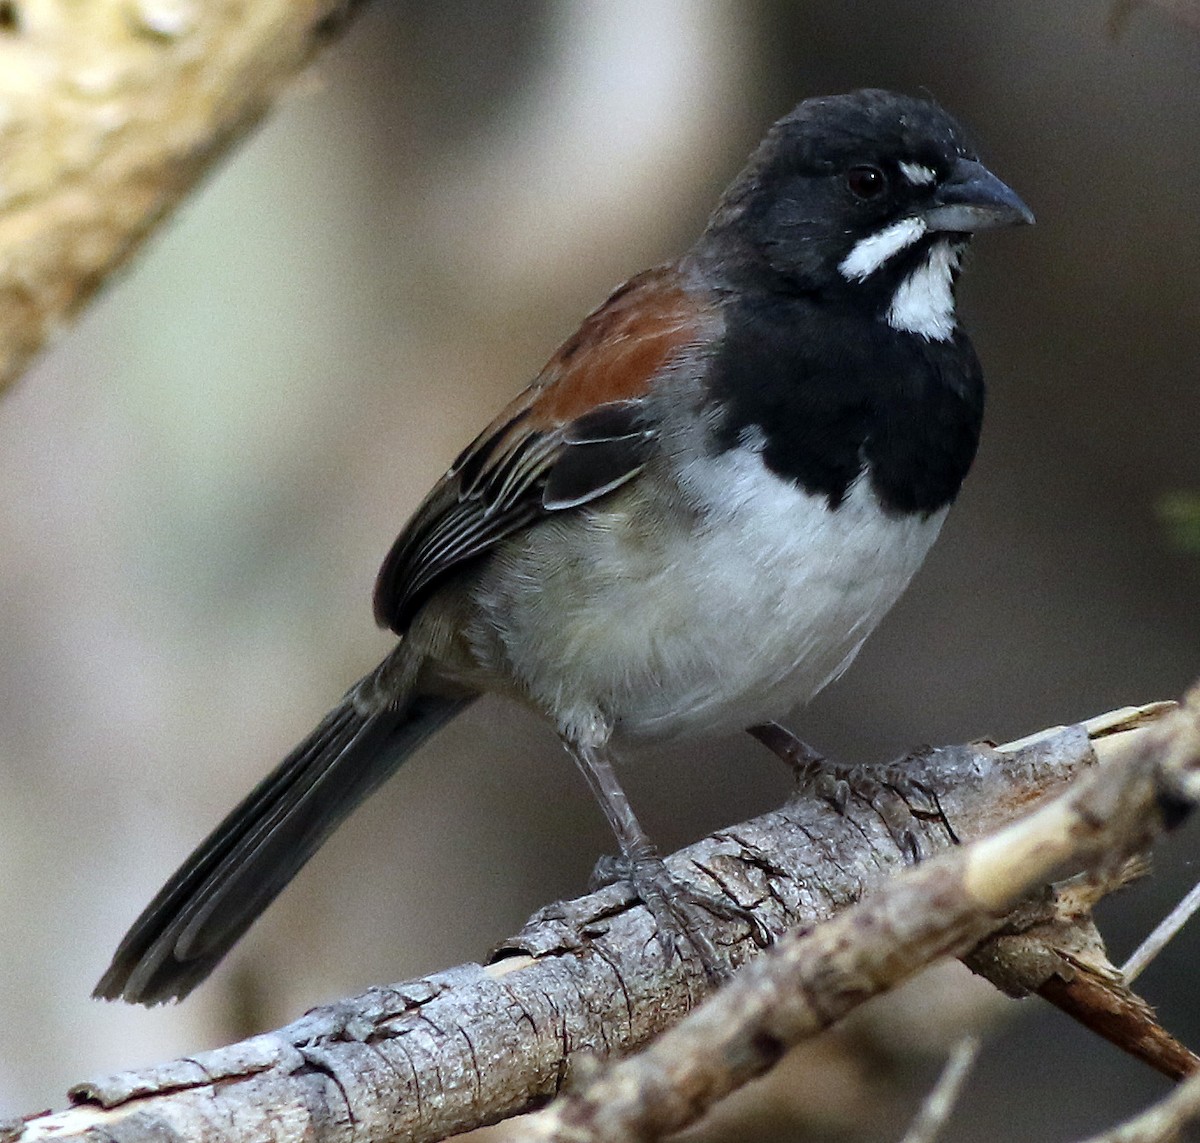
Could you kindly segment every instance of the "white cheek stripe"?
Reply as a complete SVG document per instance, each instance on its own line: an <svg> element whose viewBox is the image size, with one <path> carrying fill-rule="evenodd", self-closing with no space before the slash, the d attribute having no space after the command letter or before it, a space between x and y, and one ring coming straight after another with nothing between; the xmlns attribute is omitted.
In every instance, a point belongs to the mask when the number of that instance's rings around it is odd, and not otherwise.
<svg viewBox="0 0 1200 1143"><path fill-rule="evenodd" d="M917 163L902 161L899 165L899 169L903 177L913 186L930 186L936 181L936 174L934 170L927 166Z"/></svg>
<svg viewBox="0 0 1200 1143"><path fill-rule="evenodd" d="M886 322L895 329L912 333L934 341L946 341L955 329L953 281L963 250L942 239L933 246L926 260L906 277L896 291L886 315Z"/></svg>
<svg viewBox="0 0 1200 1143"><path fill-rule="evenodd" d="M863 281L876 271L888 260L920 239L925 233L927 223L920 217L908 217L900 220L857 242L837 267L846 280Z"/></svg>

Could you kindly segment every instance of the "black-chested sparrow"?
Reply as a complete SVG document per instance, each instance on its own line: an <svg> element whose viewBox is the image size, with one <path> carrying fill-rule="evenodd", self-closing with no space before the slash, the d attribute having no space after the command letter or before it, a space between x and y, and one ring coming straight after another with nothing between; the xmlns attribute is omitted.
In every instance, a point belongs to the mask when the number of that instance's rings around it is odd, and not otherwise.
<svg viewBox="0 0 1200 1143"><path fill-rule="evenodd" d="M985 394L978 359L955 319L954 293L961 257L976 230L1033 221L1022 201L980 163L955 121L934 103L877 90L806 101L774 125L720 202L696 244L678 261L632 277L582 322L535 379L458 458L416 512L384 560L375 591L375 616L402 637L398 645L207 838L137 919L95 992L147 1004L185 995L204 978L347 814L434 732L484 691L505 694L545 715L579 764L612 824L630 877L644 899L668 902L680 889L657 862L611 768L614 747L759 725L805 702L843 671L920 566L975 455Z"/></svg>

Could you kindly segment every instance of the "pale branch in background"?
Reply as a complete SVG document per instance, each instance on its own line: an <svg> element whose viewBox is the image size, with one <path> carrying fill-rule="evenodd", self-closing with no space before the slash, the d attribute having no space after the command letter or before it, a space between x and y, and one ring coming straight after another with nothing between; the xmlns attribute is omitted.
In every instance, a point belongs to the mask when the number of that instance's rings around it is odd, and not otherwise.
<svg viewBox="0 0 1200 1143"><path fill-rule="evenodd" d="M976 1035L966 1035L953 1045L939 1078L922 1103L920 1110L900 1143L933 1143L950 1117L956 1105L963 1086L970 1074L983 1043Z"/></svg>
<svg viewBox="0 0 1200 1143"><path fill-rule="evenodd" d="M1131 984L1185 925L1200 907L1200 884L1198 882L1141 944L1121 967L1121 975L1127 984Z"/></svg>
<svg viewBox="0 0 1200 1143"><path fill-rule="evenodd" d="M0 29L0 152L3 156L0 214L0 390L17 377L30 358L127 258L232 144L247 133L321 45L335 35L359 4L351 0L228 0L215 4L176 0L90 0L86 5L58 0L6 0Z"/></svg>
<svg viewBox="0 0 1200 1143"><path fill-rule="evenodd" d="M172 1136L192 1140L404 1139L419 1143L532 1110L571 1085L565 1108L587 1106L597 1059L630 1053L679 1023L712 989L699 965L665 961L646 911L619 886L543 910L485 966L469 965L321 1008L279 1031L175 1062L82 1084L72 1094L77 1107L0 1130L2 1143L104 1136L129 1143ZM800 942L817 942L835 959L865 954L879 970L808 979L801 997L813 1032L871 992L952 948L963 948L1000 925L1018 931L1027 921L1003 915L1024 890L1072 863L1081 844L1094 855L1106 836L1100 824L1080 838L1073 780L1110 756L1097 775L1137 770L1142 794L1152 787L1138 758L1161 756L1162 773L1183 774L1199 756L1196 706L1158 705L1121 711L1078 727L1058 728L1000 749L980 744L933 751L909 760L906 796L879 784L870 800L855 791L842 809L808 795L749 822L719 832L669 858L672 872L731 895L775 934L810 930L806 936L781 936L775 951L761 957L744 922L714 919L714 940L732 967L754 959L713 1001L762 1009L761 996L745 985ZM730 1070L702 1092L662 1088L667 1107L699 1108L736 1073L760 1071L786 1042L775 1028L761 1036L750 1033L742 1059L719 1058ZM1119 818L1127 832L1112 842L1114 858L1150 834L1161 807L1184 807L1191 789L1183 783L1138 815L1094 807L1097 823ZM1009 842L956 847L1016 821ZM967 920L935 894L954 887L972 911ZM1067 790L1067 801L1025 817L1032 801ZM905 854L914 837L925 862L905 872ZM1027 912L1039 924L1048 913L1040 904ZM618 1071L593 1081L611 1086ZM641 1057L618 1067L645 1068ZM711 1036L700 1055L713 1058Z"/></svg>

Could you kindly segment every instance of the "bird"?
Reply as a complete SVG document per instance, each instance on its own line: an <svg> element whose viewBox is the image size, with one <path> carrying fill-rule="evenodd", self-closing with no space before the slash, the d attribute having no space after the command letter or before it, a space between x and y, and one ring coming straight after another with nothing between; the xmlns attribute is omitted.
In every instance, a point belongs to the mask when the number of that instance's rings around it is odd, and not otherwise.
<svg viewBox="0 0 1200 1143"><path fill-rule="evenodd" d="M662 932L691 934L689 906L721 907L668 875L620 786L613 759L643 744L762 727L789 715L842 673L907 586L935 539L975 456L985 402L981 365L955 314L955 291L964 254L975 232L1034 221L1022 199L984 165L963 128L933 99L866 89L806 100L775 122L721 198L696 242L678 259L631 277L584 319L531 383L465 448L421 503L383 560L374 591L375 619L399 637L397 645L208 836L142 912L121 943L93 995L149 1005L184 997L201 983L339 824L429 737L482 694L500 694L541 714L580 768L613 829L620 853L607 872L630 881Z"/></svg>

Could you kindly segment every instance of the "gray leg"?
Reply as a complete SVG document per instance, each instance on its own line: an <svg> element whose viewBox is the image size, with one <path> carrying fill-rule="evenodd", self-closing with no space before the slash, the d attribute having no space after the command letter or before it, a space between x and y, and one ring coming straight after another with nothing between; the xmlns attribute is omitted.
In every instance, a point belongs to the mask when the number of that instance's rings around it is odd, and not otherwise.
<svg viewBox="0 0 1200 1143"><path fill-rule="evenodd" d="M669 960L682 951L684 944L691 946L709 976L718 980L729 973L727 961L719 955L708 934L709 923L699 910L721 917L748 921L759 944L769 943L770 935L753 915L730 900L683 883L671 876L639 823L616 776L608 751L602 746L565 743L604 812L617 839L621 853L620 858L601 858L593 875L593 882L601 886L627 880L655 920L659 945Z"/></svg>
<svg viewBox="0 0 1200 1143"><path fill-rule="evenodd" d="M567 747L604 812L617 839L623 857L631 861L653 856L654 848L633 812L626 795L616 776L607 752L603 747L575 745L567 742Z"/></svg>
<svg viewBox="0 0 1200 1143"><path fill-rule="evenodd" d="M823 755L779 723L773 721L747 728L747 732L788 765L798 782L803 780L808 773L822 764L825 760Z"/></svg>

